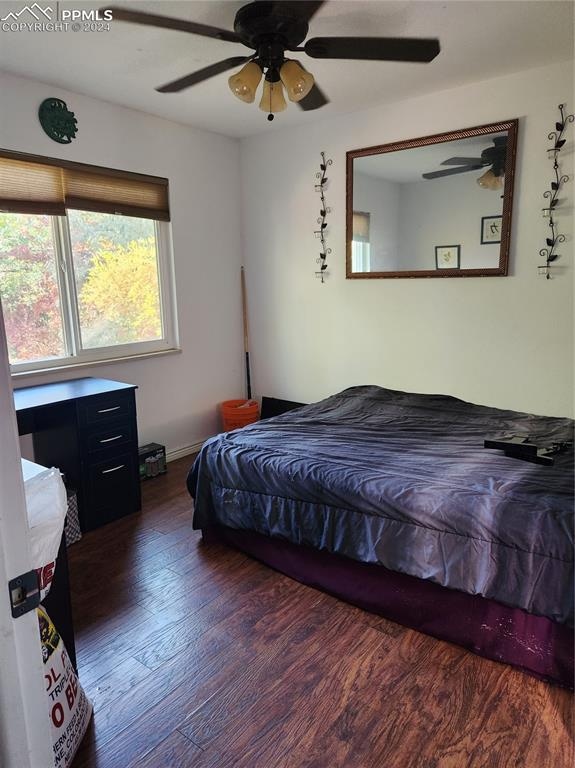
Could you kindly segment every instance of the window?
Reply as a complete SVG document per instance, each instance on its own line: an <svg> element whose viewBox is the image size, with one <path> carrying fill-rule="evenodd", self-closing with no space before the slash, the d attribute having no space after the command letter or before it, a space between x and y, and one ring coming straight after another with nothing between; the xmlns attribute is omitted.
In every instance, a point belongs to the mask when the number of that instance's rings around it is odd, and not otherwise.
<svg viewBox="0 0 575 768"><path fill-rule="evenodd" d="M352 260L352 272L366 272L370 271L370 214L362 212L353 211L353 228L351 258Z"/></svg>
<svg viewBox="0 0 575 768"><path fill-rule="evenodd" d="M3 169L3 158L0 152L0 210L0 241L0 289L10 360L14 373L176 349L176 340L167 201L167 181L163 196L155 188L147 189L141 177L105 175L101 168L83 174L84 167L75 166L75 177L50 165L36 184L29 184L36 168L30 163L21 163L21 175L11 157ZM26 190L34 189L34 199Z"/></svg>

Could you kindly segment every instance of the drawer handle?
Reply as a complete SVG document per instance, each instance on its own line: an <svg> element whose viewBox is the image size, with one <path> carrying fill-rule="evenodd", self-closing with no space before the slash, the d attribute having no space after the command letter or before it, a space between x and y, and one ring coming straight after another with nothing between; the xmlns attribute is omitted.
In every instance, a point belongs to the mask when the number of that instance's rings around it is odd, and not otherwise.
<svg viewBox="0 0 575 768"><path fill-rule="evenodd" d="M120 406L117 406L109 408L98 410L98 412L99 414L111 412L117 410L118 410L122 407Z"/></svg>
<svg viewBox="0 0 575 768"><path fill-rule="evenodd" d="M124 436L121 434L116 436L105 439L103 439L99 440L100 444L105 443L117 440L122 438Z"/></svg>
<svg viewBox="0 0 575 768"><path fill-rule="evenodd" d="M116 466L116 467L105 470L102 471L102 474L105 474L117 471L125 467L125 464L123 464Z"/></svg>

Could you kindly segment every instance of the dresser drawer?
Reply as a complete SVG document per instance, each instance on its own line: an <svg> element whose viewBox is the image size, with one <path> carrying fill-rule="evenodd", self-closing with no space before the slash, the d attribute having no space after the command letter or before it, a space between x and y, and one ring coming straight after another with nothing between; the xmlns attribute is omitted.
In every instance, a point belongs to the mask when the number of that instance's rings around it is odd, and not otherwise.
<svg viewBox="0 0 575 768"><path fill-rule="evenodd" d="M139 485L137 455L132 451L117 454L113 458L88 464L86 468L86 512L83 529L89 530L110 520L118 518L135 511L139 508Z"/></svg>
<svg viewBox="0 0 575 768"><path fill-rule="evenodd" d="M83 402L79 402L79 412L80 422L87 426L106 423L113 420L127 418L125 417L135 416L135 401L133 391L117 392L101 396L88 398Z"/></svg>
<svg viewBox="0 0 575 768"><path fill-rule="evenodd" d="M135 428L135 422L133 418L125 419L125 418L111 424L100 424L86 429L84 447L89 453L93 453L97 451L104 451L110 454L127 450L125 446L135 447L137 443Z"/></svg>

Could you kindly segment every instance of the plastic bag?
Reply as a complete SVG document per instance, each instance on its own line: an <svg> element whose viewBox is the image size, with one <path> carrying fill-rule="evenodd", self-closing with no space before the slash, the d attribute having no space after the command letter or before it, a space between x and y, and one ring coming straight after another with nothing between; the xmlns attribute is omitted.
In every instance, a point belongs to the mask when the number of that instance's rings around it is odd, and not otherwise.
<svg viewBox="0 0 575 768"><path fill-rule="evenodd" d="M85 694L70 660L63 642L53 623L43 608L39 607L37 611L41 638L46 694L48 698L49 713L51 724L54 758L54 768L69 768L86 731L92 714L92 706Z"/></svg>
<svg viewBox="0 0 575 768"><path fill-rule="evenodd" d="M48 469L22 458L22 464L32 559L32 564L39 576L39 583L42 600L46 596L50 588L55 569L55 563L65 523L67 507L66 491L59 470L55 468Z"/></svg>

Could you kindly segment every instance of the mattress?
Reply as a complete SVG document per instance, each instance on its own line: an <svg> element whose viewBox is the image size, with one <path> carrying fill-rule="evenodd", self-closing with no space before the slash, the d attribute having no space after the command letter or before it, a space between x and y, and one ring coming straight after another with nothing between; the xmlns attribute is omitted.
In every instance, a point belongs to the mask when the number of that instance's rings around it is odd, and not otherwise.
<svg viewBox="0 0 575 768"><path fill-rule="evenodd" d="M194 528L206 528L215 525L251 531L374 564L471 594L479 595L573 626L573 448L556 455L553 467L532 464L483 447L484 439L504 434L524 434L540 444L573 440L573 421L478 406L449 396L407 393L370 386L351 388L319 402L214 438L205 443L188 477L188 487L195 500Z"/></svg>

